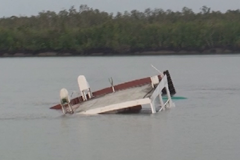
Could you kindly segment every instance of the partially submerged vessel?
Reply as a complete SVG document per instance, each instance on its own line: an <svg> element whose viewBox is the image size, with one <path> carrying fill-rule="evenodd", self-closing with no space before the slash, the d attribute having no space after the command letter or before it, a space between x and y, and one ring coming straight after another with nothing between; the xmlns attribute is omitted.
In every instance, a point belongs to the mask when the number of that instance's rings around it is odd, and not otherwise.
<svg viewBox="0 0 240 160"><path fill-rule="evenodd" d="M149 106L151 113L155 113L166 109L175 105L170 97L177 93L176 92L170 75L168 70L164 71L164 72L154 76L142 78L115 85L113 85L113 79L109 79L111 86L106 88L101 89L96 91L92 91L89 84L84 75L78 76L78 83L80 96L70 99L67 89L63 88L60 91L60 103L56 105L51 107L50 109L55 109L62 110L63 114L74 114L72 113L81 114L85 114L89 115L96 114L119 113L137 113L141 111L144 106ZM163 100L164 94L167 98Z"/></svg>

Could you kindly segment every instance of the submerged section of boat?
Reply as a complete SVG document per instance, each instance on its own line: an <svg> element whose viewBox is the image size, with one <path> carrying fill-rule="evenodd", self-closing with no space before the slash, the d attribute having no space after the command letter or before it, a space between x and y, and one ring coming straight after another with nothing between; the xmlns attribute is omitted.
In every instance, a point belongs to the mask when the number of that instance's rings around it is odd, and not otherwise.
<svg viewBox="0 0 240 160"><path fill-rule="evenodd" d="M151 77L147 77L135 80L130 81L117 85L113 85L112 80L113 79L109 79L111 86L103 89L92 92L89 84L84 75L80 75L78 78L79 91L81 96L74 98L70 100L67 90L65 88L60 90L60 104L51 107L51 109L62 109L63 114L74 114L72 113L81 114L85 114L89 115L94 114L120 113L136 113L141 111L143 106L149 106L151 113L155 113L166 109L167 108L174 106L171 97L172 95L176 94L176 92L170 75L168 70L163 72L163 74L156 75ZM162 98L163 94L167 96L167 100Z"/></svg>

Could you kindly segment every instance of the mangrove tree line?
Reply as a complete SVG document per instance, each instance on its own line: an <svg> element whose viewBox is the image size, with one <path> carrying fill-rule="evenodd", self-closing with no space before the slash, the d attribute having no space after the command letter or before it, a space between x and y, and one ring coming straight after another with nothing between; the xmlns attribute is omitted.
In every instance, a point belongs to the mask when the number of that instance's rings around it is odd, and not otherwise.
<svg viewBox="0 0 240 160"><path fill-rule="evenodd" d="M189 8L185 7L180 11L175 12L170 10L154 9L149 8L144 11L131 10L133 11L113 14L90 8L86 5L82 5L78 8L72 7L68 10L63 10L58 13L50 11L43 11L35 16L4 17L0 19L0 55L7 53L13 54L18 52L25 53L53 52L70 52L76 55L89 55L93 53L116 54L129 54L138 52L151 51L171 50L176 52L181 51L195 51L199 52L219 48L223 50L240 51L240 10L229 10L223 13L218 11L211 11L211 9L205 6L201 7L200 11L196 13Z"/></svg>

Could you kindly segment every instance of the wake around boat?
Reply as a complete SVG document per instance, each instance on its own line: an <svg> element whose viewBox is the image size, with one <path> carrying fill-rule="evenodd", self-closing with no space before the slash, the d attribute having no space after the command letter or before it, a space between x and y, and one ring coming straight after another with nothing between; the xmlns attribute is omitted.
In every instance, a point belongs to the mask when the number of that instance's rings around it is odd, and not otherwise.
<svg viewBox="0 0 240 160"><path fill-rule="evenodd" d="M126 82L121 84L113 85L113 80L111 77L109 80L111 86L106 88L101 89L96 91L92 91L89 84L84 75L79 75L77 80L78 82L80 96L70 99L68 91L65 87L60 90L60 103L56 105L51 107L50 109L62 110L63 114L84 114L89 115L96 114L119 113L138 113L142 110L143 106L147 106L151 112L153 114L174 106L174 104L171 98L176 92L170 75L168 69L162 73L161 72L157 75L151 77L147 77ZM163 96L168 97L163 99Z"/></svg>

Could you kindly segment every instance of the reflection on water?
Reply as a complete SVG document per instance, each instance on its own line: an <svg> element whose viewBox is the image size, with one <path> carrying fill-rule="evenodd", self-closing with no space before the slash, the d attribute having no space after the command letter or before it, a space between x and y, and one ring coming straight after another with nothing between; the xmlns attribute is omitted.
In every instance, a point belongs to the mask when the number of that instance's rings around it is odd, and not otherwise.
<svg viewBox="0 0 240 160"><path fill-rule="evenodd" d="M238 149L240 145L239 100L240 88L239 81L240 77L238 73L240 55L216 55L214 56L146 56L140 57L136 56L128 57L77 57L55 58L4 58L0 59L1 74L0 79L0 113L1 137L0 154L2 159L15 159L34 160L46 159L50 160L81 159L101 159L108 160L137 159L141 160L148 159L161 159L196 160L209 159L214 160L237 159L240 155ZM93 91L103 87L109 86L108 78L112 76L115 84L156 74L158 73L150 66L152 64L160 70L169 70L177 92L176 96L187 97L187 99L173 100L177 107L152 115L146 113L150 110L145 110L139 114L96 115L92 116L81 115L63 116L61 111L52 110L48 109L59 102L59 90L64 87L71 91L78 90L77 81L77 75L84 74L89 82Z"/></svg>

